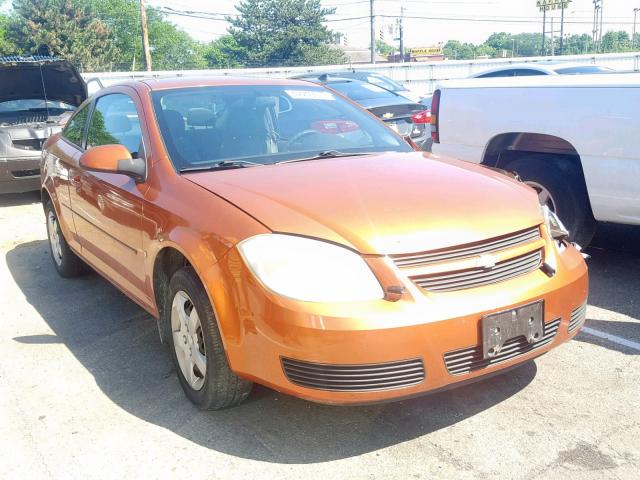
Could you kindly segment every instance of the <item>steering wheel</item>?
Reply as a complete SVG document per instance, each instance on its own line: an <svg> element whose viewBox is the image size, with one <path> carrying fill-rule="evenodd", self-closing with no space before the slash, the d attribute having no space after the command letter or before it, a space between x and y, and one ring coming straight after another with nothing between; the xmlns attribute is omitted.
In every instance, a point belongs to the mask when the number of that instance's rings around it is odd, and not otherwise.
<svg viewBox="0 0 640 480"><path fill-rule="evenodd" d="M306 129L294 135L287 143L287 147L289 147L289 148L297 142L298 142L302 139L312 135L320 135L321 133L316 130L310 129Z"/></svg>

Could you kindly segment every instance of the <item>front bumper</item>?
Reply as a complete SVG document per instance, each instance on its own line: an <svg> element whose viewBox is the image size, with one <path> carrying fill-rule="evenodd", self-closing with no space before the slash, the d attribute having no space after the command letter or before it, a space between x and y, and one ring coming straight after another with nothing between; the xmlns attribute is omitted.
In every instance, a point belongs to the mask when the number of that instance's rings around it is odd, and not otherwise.
<svg viewBox="0 0 640 480"><path fill-rule="evenodd" d="M495 374L537 357L573 337L580 328L569 329L572 313L586 301L588 290L588 273L582 257L574 248L568 248L559 256L556 274L550 278L540 270L497 284L461 291L423 295L394 302L384 300L334 305L288 300L266 292L246 268L235 248L215 267L228 285L235 284L235 288L223 289L207 284L213 297L231 368L240 375L283 392L320 403L341 404L357 404L393 400L433 392ZM554 333L546 344L522 352L515 356L461 373L452 372L445 363L445 354L482 345L480 322L483 315L537 301L544 300L544 322L554 328ZM309 387L284 372L288 362L302 372L317 365L327 373L336 373L335 369L383 364L395 365L420 360L424 368L424 378L407 386L388 385L363 391L336 391L330 388ZM407 366L414 372L417 367L414 363Z"/></svg>
<svg viewBox="0 0 640 480"><path fill-rule="evenodd" d="M24 158L15 159L7 158L0 158L0 194L15 193L21 193L40 189L41 182L40 175L40 157Z"/></svg>

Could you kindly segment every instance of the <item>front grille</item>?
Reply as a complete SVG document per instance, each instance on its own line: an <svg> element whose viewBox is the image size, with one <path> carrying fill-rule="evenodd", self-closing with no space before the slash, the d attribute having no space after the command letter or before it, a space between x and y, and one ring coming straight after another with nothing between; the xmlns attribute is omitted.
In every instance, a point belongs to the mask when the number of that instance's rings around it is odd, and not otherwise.
<svg viewBox="0 0 640 480"><path fill-rule="evenodd" d="M45 140L44 139L33 138L35 139L21 139L17 140L17 139L12 140L13 147L24 150L40 151Z"/></svg>
<svg viewBox="0 0 640 480"><path fill-rule="evenodd" d="M14 177L19 178L35 176L40 175L40 170L41 169L38 168L34 169L24 170L20 170L12 171L11 173Z"/></svg>
<svg viewBox="0 0 640 480"><path fill-rule="evenodd" d="M540 340L532 344L528 343L525 337L521 336L507 341L498 355L484 360L481 345L458 350L444 354L444 359L446 367L450 374L455 375L467 374L474 371L515 358L531 351L547 345L552 342L558 330L560 323L560 319L556 319L544 325L544 335Z"/></svg>
<svg viewBox="0 0 640 480"><path fill-rule="evenodd" d="M293 383L304 387L322 390L353 392L360 392L393 389L407 387L418 384L425 379L425 369L421 359L417 359L371 364L335 365L306 362L287 358L281 359L283 369L288 379Z"/></svg>
<svg viewBox="0 0 640 480"><path fill-rule="evenodd" d="M506 249L515 247L541 238L538 226L503 236L490 239L482 242L451 248L443 249L415 254L403 255L396 255L392 256L393 260L398 267L408 267L421 266L436 263L449 261L486 254L495 253Z"/></svg>
<svg viewBox="0 0 640 480"><path fill-rule="evenodd" d="M475 268L420 276L410 277L417 285L430 291L441 292L446 292L484 286L524 275L539 268L542 258L542 249L530 253L499 262L490 268Z"/></svg>
<svg viewBox="0 0 640 480"><path fill-rule="evenodd" d="M586 319L586 314L587 304L586 302L575 309L571 313L568 329L569 332L572 332L583 325Z"/></svg>

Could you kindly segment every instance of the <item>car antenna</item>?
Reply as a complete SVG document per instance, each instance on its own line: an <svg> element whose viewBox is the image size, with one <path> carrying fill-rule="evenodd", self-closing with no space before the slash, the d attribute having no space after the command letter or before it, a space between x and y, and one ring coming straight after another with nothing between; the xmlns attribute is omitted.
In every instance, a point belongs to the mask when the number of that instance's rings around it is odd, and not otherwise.
<svg viewBox="0 0 640 480"><path fill-rule="evenodd" d="M49 121L50 116L47 96L42 67L43 63L39 61L39 69L41 80L43 91L45 103L46 112L47 116L47 121Z"/></svg>

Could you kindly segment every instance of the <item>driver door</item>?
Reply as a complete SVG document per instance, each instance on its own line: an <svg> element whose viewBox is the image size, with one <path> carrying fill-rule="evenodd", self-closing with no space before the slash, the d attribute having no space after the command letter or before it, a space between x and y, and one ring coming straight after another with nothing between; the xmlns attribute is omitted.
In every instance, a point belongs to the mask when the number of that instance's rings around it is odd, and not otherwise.
<svg viewBox="0 0 640 480"><path fill-rule="evenodd" d="M77 234L82 247L84 257L94 266L120 287L143 304L150 304L151 300L145 288L146 277L142 236L142 213L143 197L148 187L145 183L137 183L130 177L119 174L89 171L80 167L72 178L73 188L72 206ZM122 92L109 93L97 98L90 114L86 137L86 149L106 144L122 144L128 148L132 156L145 156L141 125L139 107L134 100L137 94L124 88Z"/></svg>

